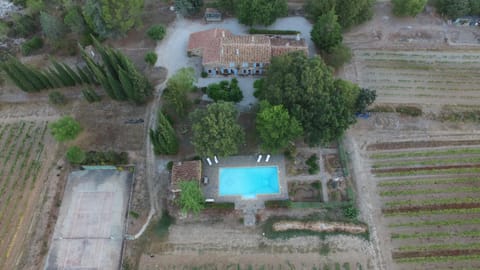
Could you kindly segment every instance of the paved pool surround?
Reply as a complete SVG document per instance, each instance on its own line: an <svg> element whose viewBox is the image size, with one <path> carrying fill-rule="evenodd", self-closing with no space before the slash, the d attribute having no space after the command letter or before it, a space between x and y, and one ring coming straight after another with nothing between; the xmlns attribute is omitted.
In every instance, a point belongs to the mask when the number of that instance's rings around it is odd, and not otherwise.
<svg viewBox="0 0 480 270"><path fill-rule="evenodd" d="M205 198L211 198L218 202L234 202L236 209L246 210L247 209L260 209L264 208L264 201L273 200L288 199L288 193L285 172L285 161L282 155L271 156L269 162L265 162L265 156L264 154L261 162L257 163L257 155L253 155L249 156L236 156L224 158L219 158L219 163L210 166L204 161L203 168L203 176L207 176L210 182L206 185L202 185ZM238 195L220 195L220 170L223 168L259 168L261 167L274 167L277 171L278 192L265 194L257 194L254 196L247 196L245 197L238 193Z"/></svg>

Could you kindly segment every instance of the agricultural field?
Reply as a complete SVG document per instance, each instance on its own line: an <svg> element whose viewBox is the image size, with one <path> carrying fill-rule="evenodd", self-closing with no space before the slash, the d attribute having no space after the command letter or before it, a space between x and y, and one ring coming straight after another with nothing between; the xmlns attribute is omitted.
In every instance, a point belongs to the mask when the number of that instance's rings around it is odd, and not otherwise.
<svg viewBox="0 0 480 270"><path fill-rule="evenodd" d="M367 150L381 207L381 220L389 236L391 252L385 256L390 256L398 269L480 269L480 199L478 195L480 191L480 142L476 140L454 141L430 141L419 141L378 143L368 145Z"/></svg>
<svg viewBox="0 0 480 270"><path fill-rule="evenodd" d="M47 163L46 153L50 145L46 145L47 121L17 121L0 123L0 269L17 269L20 257L24 251L24 247L27 243L27 237L30 233L35 211L41 204L41 195L45 185L46 177L41 177L45 167L52 165Z"/></svg>
<svg viewBox="0 0 480 270"><path fill-rule="evenodd" d="M466 50L460 51L453 50L447 51L404 51L360 49L354 51L354 66L358 83L363 87L376 90L378 95L376 103L414 104L429 105L476 105L480 103L480 92L478 88L480 81L480 55L478 51L470 51Z"/></svg>

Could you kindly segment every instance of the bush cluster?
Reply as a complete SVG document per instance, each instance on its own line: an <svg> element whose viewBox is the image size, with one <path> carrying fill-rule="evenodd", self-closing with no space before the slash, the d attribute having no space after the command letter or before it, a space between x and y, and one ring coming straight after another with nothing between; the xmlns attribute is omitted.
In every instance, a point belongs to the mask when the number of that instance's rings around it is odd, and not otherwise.
<svg viewBox="0 0 480 270"><path fill-rule="evenodd" d="M243 98L243 94L241 90L238 85L238 80L234 78L229 82L225 80L218 83L210 84L207 88L207 95L216 102L220 100L232 102L236 103L241 101Z"/></svg>
<svg viewBox="0 0 480 270"><path fill-rule="evenodd" d="M163 25L159 24L151 26L147 31L147 34L151 39L155 41L159 41L163 39L166 33L166 29Z"/></svg>
<svg viewBox="0 0 480 270"><path fill-rule="evenodd" d="M144 58L145 62L149 64L150 66L154 66L158 58L157 54L154 52L150 52L146 53L146 54Z"/></svg>
<svg viewBox="0 0 480 270"><path fill-rule="evenodd" d="M306 164L309 168L308 169L309 174L316 174L318 173L320 169L318 163L318 158L316 154L313 154L307 159Z"/></svg>
<svg viewBox="0 0 480 270"><path fill-rule="evenodd" d="M111 151L91 151L87 152L84 160L81 164L90 165L121 165L128 164L128 153L126 152L117 152L113 151L109 150Z"/></svg>
<svg viewBox="0 0 480 270"><path fill-rule="evenodd" d="M290 200L272 200L270 201L265 201L265 207L268 208L290 208L292 203Z"/></svg>
<svg viewBox="0 0 480 270"><path fill-rule="evenodd" d="M22 44L21 49L22 55L27 56L29 55L36 50L37 50L43 47L43 42L42 38L36 36L27 41Z"/></svg>
<svg viewBox="0 0 480 270"><path fill-rule="evenodd" d="M49 96L49 102L55 105L65 105L66 103L66 99L65 95L61 93L58 91L54 91L50 93L49 92L48 98Z"/></svg>
<svg viewBox="0 0 480 270"><path fill-rule="evenodd" d="M249 34L256 34L275 35L295 35L300 33L299 31L293 30L282 30L264 29L250 28L249 30Z"/></svg>

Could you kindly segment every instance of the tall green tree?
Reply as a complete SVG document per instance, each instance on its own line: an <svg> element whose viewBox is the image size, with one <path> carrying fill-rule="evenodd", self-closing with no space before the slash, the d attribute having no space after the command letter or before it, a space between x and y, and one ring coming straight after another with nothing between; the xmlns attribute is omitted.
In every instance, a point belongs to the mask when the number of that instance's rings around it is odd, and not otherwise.
<svg viewBox="0 0 480 270"><path fill-rule="evenodd" d="M347 103L345 95L335 87L334 79L330 70L319 57L307 58L302 52L295 52L273 58L266 77L255 94L260 100L266 100L273 105L283 105L293 117L297 119L301 124L305 133L305 139L310 145L324 144L328 143L340 137L343 133L355 120Z"/></svg>
<svg viewBox="0 0 480 270"><path fill-rule="evenodd" d="M86 23L82 15L81 10L78 6L73 6L68 9L66 14L64 18L64 24L69 27L72 32L80 34L85 32L87 30Z"/></svg>
<svg viewBox="0 0 480 270"><path fill-rule="evenodd" d="M163 96L168 106L174 109L177 114L184 116L186 113L191 102L188 98L188 94L194 87L194 82L196 81L195 72L193 68L182 68L167 81L167 86L163 94Z"/></svg>
<svg viewBox="0 0 480 270"><path fill-rule="evenodd" d="M398 16L415 16L424 10L426 4L428 0L392 0L393 8L393 13Z"/></svg>
<svg viewBox="0 0 480 270"><path fill-rule="evenodd" d="M318 18L311 31L311 36L312 40L317 47L325 52L330 53L334 47L338 46L343 40L341 27L337 20L338 18L333 9Z"/></svg>
<svg viewBox="0 0 480 270"><path fill-rule="evenodd" d="M178 184L181 190L178 200L182 212L186 213L190 212L196 214L198 214L204 207L204 197L199 185L198 179L188 180L182 181Z"/></svg>
<svg viewBox="0 0 480 270"><path fill-rule="evenodd" d="M70 116L64 116L58 120L49 124L49 127L51 131L51 133L57 141L61 142L75 139L82 130L82 129L79 123L74 119Z"/></svg>
<svg viewBox="0 0 480 270"><path fill-rule="evenodd" d="M201 156L211 156L215 155L220 156L228 156L238 153L239 146L243 144L245 140L245 134L243 130L237 122L237 111L232 103L220 101L219 102L208 105L206 109L196 109L190 116L193 134L192 143L194 145L196 153Z"/></svg>
<svg viewBox="0 0 480 270"><path fill-rule="evenodd" d="M111 32L120 34L124 34L139 22L143 11L144 4L144 0L100 0L101 3L102 17L105 22L106 26Z"/></svg>
<svg viewBox="0 0 480 270"><path fill-rule="evenodd" d="M299 122L289 114L287 110L281 105L271 106L267 101L262 101L260 111L257 115L256 120L256 128L261 140L261 146L262 150L273 153L277 153L286 148L291 141L299 137L302 133L302 128Z"/></svg>
<svg viewBox="0 0 480 270"><path fill-rule="evenodd" d="M287 2L286 0L238 0L238 4L236 10L236 14L240 23L244 24L248 26L259 25L270 25L274 23L277 18L287 15L288 11Z"/></svg>
<svg viewBox="0 0 480 270"><path fill-rule="evenodd" d="M168 120L162 112L158 111L157 121L157 125L155 130L150 129L150 136L154 149L155 154L159 155L160 154L165 154L170 155L178 153L178 147L179 147L175 132L172 126Z"/></svg>

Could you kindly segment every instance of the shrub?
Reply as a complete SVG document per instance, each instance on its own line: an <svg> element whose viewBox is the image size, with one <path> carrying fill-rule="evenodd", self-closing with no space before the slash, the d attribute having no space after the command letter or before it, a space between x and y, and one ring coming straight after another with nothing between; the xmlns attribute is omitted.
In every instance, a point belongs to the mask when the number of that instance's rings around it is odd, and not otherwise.
<svg viewBox="0 0 480 270"><path fill-rule="evenodd" d="M422 111L420 108L413 106L397 106L396 108L396 112L402 114L402 115L406 115L414 117L417 117L422 115Z"/></svg>
<svg viewBox="0 0 480 270"><path fill-rule="evenodd" d="M173 161L169 161L166 166L167 170L170 172L171 172L173 165Z"/></svg>
<svg viewBox="0 0 480 270"><path fill-rule="evenodd" d="M154 66L157 60L157 58L158 58L156 53L154 52L150 52L146 53L146 54L144 58L145 62L147 62L150 66Z"/></svg>
<svg viewBox="0 0 480 270"><path fill-rule="evenodd" d="M291 201L289 200L272 200L268 201L265 201L265 207L268 208L290 208L291 206Z"/></svg>
<svg viewBox="0 0 480 270"><path fill-rule="evenodd" d="M14 15L14 21L10 29L9 35L16 37L26 37L35 33L38 29L38 24L33 17L32 17L28 15Z"/></svg>
<svg viewBox="0 0 480 270"><path fill-rule="evenodd" d="M344 207L343 208L343 213L345 217L351 219L351 220L355 220L356 219L358 215L358 211L356 207L351 204Z"/></svg>
<svg viewBox="0 0 480 270"><path fill-rule="evenodd" d="M217 202L219 203L213 202L215 203L205 203L205 208L208 209L228 210L234 210L235 208L235 204L231 202Z"/></svg>
<svg viewBox="0 0 480 270"><path fill-rule="evenodd" d="M132 210L133 211L129 211L129 214L132 218L137 219L139 218L137 217L141 216L136 212Z"/></svg>
<svg viewBox="0 0 480 270"><path fill-rule="evenodd" d="M97 102L101 100L101 98L94 90L90 88L87 88L82 90L82 94L85 99L86 100L90 103Z"/></svg>
<svg viewBox="0 0 480 270"><path fill-rule="evenodd" d="M316 154L312 154L309 158L308 160L307 158L306 164L309 168L308 169L309 174L317 174L319 171L318 158Z"/></svg>
<svg viewBox="0 0 480 270"><path fill-rule="evenodd" d="M48 98L49 96L49 102L55 105L64 105L66 104L66 100L65 95L64 95L58 91L54 91L50 93L49 92Z"/></svg>
<svg viewBox="0 0 480 270"><path fill-rule="evenodd" d="M85 160L86 156L85 152L79 147L77 146L71 146L67 151L66 156L68 161L73 164L80 164Z"/></svg>
<svg viewBox="0 0 480 270"><path fill-rule="evenodd" d="M27 56L29 55L36 50L37 50L43 47L43 42L42 38L36 36L31 39L27 41L22 44L21 49L22 55Z"/></svg>
<svg viewBox="0 0 480 270"><path fill-rule="evenodd" d="M201 77L203 78L207 78L208 77L208 73L204 71L201 72Z"/></svg>
<svg viewBox="0 0 480 270"><path fill-rule="evenodd" d="M166 33L166 29L163 25L159 24L151 26L147 31L147 34L151 39L155 41L159 41L163 39Z"/></svg>
<svg viewBox="0 0 480 270"><path fill-rule="evenodd" d="M234 78L230 83L226 80L222 81L218 83L210 84L207 88L207 95L211 98L216 102L221 100L226 101L234 102L235 103L240 102L243 98L243 94L241 90L238 85L238 80Z"/></svg>
<svg viewBox="0 0 480 270"><path fill-rule="evenodd" d="M82 130L81 126L80 125L76 120L69 116L64 116L58 120L49 124L49 128L51 129L51 133L57 141L61 142L75 139Z"/></svg>
<svg viewBox="0 0 480 270"><path fill-rule="evenodd" d="M101 151L90 151L86 153L86 155L85 159L83 163L83 164L90 165L115 165L128 164L128 153L124 152L120 152L120 153L113 151L99 152Z"/></svg>

